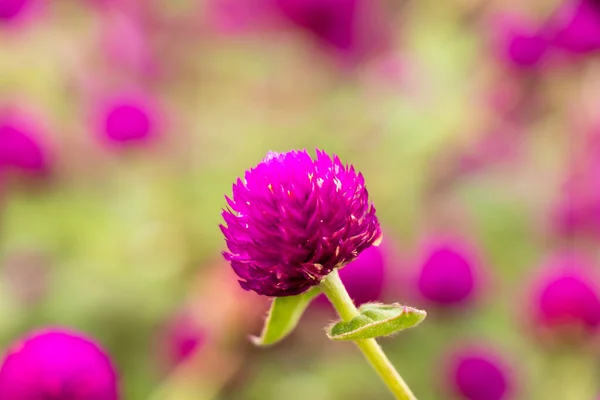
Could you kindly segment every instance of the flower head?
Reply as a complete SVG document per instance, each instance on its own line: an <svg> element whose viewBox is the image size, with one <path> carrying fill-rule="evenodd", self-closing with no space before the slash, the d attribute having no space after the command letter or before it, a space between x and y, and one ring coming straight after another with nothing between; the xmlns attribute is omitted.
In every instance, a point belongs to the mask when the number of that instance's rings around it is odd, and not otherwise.
<svg viewBox="0 0 600 400"><path fill-rule="evenodd" d="M470 349L466 348L455 352L452 357L447 372L451 387L453 392L469 400L499 400L506 399L511 389L511 383L508 372L503 360L497 355L488 350L480 349Z"/></svg>
<svg viewBox="0 0 600 400"><path fill-rule="evenodd" d="M429 302L441 306L463 305L473 298L477 287L477 261L474 252L470 250L466 244L456 239L444 238L431 238L422 251L417 274L417 288L422 298Z"/></svg>
<svg viewBox="0 0 600 400"><path fill-rule="evenodd" d="M32 117L16 111L7 110L4 112L0 113L0 175L3 171L10 170L15 170L28 173L39 174L47 171L49 167L49 157L41 136L42 136L41 127L36 124Z"/></svg>
<svg viewBox="0 0 600 400"><path fill-rule="evenodd" d="M372 245L378 245L382 237L380 226L373 206L369 201L362 174L357 174L352 166L344 166L336 155L332 158L319 150L314 161L306 151L291 151L286 153L269 153L261 163L246 172L244 180L238 179L233 186L233 199L226 197L229 208L222 213L227 226L221 225L229 250L224 255L240 279L240 284L244 289L270 296L288 296L298 294L317 284L335 268L340 268L357 258L360 253Z"/></svg>
<svg viewBox="0 0 600 400"><path fill-rule="evenodd" d="M593 268L587 260L573 253L565 253L552 256L545 264L541 275L533 288L533 295L531 307L532 317L538 328L542 328L551 333L582 333L586 335L597 333L600 329L600 293L596 279L592 272Z"/></svg>
<svg viewBox="0 0 600 400"><path fill-rule="evenodd" d="M4 400L41 400L45 399L70 400L115 400L119 399L116 374L111 362L105 352L93 341L78 333L61 329L51 329L31 333L8 350L0 370L0 398Z"/></svg>

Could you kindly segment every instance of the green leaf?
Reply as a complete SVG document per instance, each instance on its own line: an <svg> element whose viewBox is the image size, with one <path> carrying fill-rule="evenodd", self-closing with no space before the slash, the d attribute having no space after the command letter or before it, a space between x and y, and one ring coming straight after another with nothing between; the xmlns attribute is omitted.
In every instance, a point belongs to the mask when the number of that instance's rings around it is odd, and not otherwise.
<svg viewBox="0 0 600 400"><path fill-rule="evenodd" d="M347 322L338 322L328 328L327 336L331 339L339 341L348 340L357 340L368 339L392 335L401 331L418 325L425 319L426 315L425 311L405 306L395 303L390 305L378 303L369 303L362 305L359 309L360 315Z"/></svg>
<svg viewBox="0 0 600 400"><path fill-rule="evenodd" d="M274 298L268 315L260 337L252 336L249 338L256 346L270 346L284 339L297 325L301 317L308 306L315 297L321 293L320 288L316 286L300 295Z"/></svg>

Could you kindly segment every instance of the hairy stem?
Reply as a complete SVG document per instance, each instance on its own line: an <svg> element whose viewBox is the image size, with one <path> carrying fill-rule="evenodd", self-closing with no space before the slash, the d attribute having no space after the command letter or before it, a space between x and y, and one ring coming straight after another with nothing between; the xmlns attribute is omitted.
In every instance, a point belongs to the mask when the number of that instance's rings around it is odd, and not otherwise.
<svg viewBox="0 0 600 400"><path fill-rule="evenodd" d="M408 386L390 362L385 354L375 339L355 340L356 344L383 381L398 400L417 400ZM349 321L360 314L347 292L336 269L321 282L321 288L340 316L345 321Z"/></svg>

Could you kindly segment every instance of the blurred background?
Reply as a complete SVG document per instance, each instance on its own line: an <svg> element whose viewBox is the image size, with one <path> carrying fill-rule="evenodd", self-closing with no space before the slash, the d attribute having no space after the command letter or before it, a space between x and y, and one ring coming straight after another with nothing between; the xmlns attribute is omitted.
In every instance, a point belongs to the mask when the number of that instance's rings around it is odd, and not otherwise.
<svg viewBox="0 0 600 400"><path fill-rule="evenodd" d="M362 171L384 230L384 242L341 271L355 302L396 301L428 309L428 319L419 327L380 342L420 399L501 399L592 400L600 394L598 335L600 327L600 292L597 285L600 227L600 2L593 0L451 0L0 0L0 349L31 329L52 324L77 328L96 338L112 354L120 374L124 399L317 400L392 398L352 344L327 342L322 326L336 318L325 301L315 300L292 335L275 347L255 350L246 337L259 333L269 300L242 290L221 255L225 243L218 226L233 182L271 150L323 149Z"/></svg>

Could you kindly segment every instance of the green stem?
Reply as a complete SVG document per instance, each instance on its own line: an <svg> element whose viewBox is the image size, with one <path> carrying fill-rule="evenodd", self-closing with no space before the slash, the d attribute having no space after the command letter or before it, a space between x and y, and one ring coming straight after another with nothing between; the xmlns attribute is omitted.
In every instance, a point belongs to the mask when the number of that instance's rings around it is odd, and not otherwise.
<svg viewBox="0 0 600 400"><path fill-rule="evenodd" d="M367 339L354 341L371 365L398 400L417 400L413 393L393 366L375 339ZM349 321L360 314L346 290L336 269L321 282L321 288L340 316L345 321Z"/></svg>

